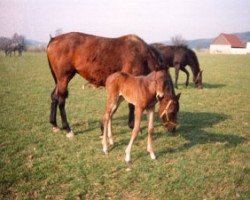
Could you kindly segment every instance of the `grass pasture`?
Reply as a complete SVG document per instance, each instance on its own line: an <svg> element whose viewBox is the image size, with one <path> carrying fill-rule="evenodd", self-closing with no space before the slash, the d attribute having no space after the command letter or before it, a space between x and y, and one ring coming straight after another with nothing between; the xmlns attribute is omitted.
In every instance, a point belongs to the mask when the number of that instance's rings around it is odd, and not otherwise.
<svg viewBox="0 0 250 200"><path fill-rule="evenodd" d="M76 136L73 140L68 140L63 132L53 133L52 128L48 121L50 106L50 96L54 83L47 62L45 53L24 53L23 57L6 57L1 53L0 58L0 199L177 199L250 199L250 61L250 55L219 55L199 54L198 57L203 70L204 90L196 90L192 84L186 89L183 84L185 79L184 73L180 72L179 88L176 92L182 92L180 100L179 126L175 135L166 133L158 117L156 118L153 143L158 160L152 161L146 151L147 130L145 116L142 125L142 132L135 141L132 151L132 163L128 164L124 162L124 151L130 137L130 131L127 125L127 105L123 102L114 117L113 130L115 142L108 155L104 155L101 150L99 123L104 111L106 98L104 89L95 89L88 87L82 90L83 79L77 76L70 82L66 109L69 121Z"/></svg>

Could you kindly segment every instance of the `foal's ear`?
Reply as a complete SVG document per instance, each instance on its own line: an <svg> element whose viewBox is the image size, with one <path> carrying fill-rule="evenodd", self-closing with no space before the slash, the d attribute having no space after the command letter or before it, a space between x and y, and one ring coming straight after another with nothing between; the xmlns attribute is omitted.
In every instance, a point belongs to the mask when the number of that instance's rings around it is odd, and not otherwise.
<svg viewBox="0 0 250 200"><path fill-rule="evenodd" d="M181 93L178 93L176 96L176 97L178 101L181 95Z"/></svg>

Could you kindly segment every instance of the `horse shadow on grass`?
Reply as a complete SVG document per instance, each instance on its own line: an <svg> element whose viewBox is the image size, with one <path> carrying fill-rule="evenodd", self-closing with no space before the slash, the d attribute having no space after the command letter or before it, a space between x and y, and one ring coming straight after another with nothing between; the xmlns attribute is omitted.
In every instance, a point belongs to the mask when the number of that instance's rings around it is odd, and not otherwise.
<svg viewBox="0 0 250 200"><path fill-rule="evenodd" d="M159 156L168 153L173 153L187 150L192 147L198 145L212 143L214 144L221 143L225 145L227 148L234 147L246 141L247 139L241 136L238 136L237 133L232 134L216 132L210 132L205 129L211 128L216 125L230 118L229 116L220 113L198 112L180 112L179 116L179 120L180 126L177 131L176 135L180 135L182 137L186 139L186 143L178 147L169 148L161 150L158 153ZM172 133L167 133L170 134Z"/></svg>
<svg viewBox="0 0 250 200"><path fill-rule="evenodd" d="M161 156L167 153L175 153L187 150L197 145L206 144L213 143L211 144L216 144L220 143L224 144L226 148L234 147L242 143L246 142L247 139L241 136L238 136L237 133L228 134L228 133L212 132L207 131L206 129L212 128L212 127L229 119L229 116L221 113L197 112L180 112L178 120L179 124L176 133L165 132L167 134L157 134L157 132L154 133L154 139L152 140L157 140L163 137L173 137L180 136L184 138L187 142L183 145L169 148L159 149L155 148L157 156ZM109 150L111 150L119 145L127 145L130 139L131 130L126 127L124 129L119 131L119 133L113 133L116 134L127 134L127 139L122 139L117 143ZM118 118L114 117L114 126L119 124L123 124L127 127L127 116L125 115ZM142 135L139 132L138 139L143 139L147 137L147 126L141 126ZM155 117L155 127L163 126L159 118L160 117ZM143 120L146 120L146 117L144 116Z"/></svg>
<svg viewBox="0 0 250 200"><path fill-rule="evenodd" d="M179 127L177 129L176 133L167 132L163 134L154 133L154 139L152 140L157 140L163 137L174 137L179 136L183 137L186 141L186 143L179 146L175 146L167 148L161 149L155 148L156 154L160 157L168 153L176 153L180 152L185 151L197 145L206 144L210 143L215 144L222 143L228 148L236 146L247 141L247 139L241 136L238 136L237 133L220 133L220 130L213 132L209 132L209 128L211 128L216 125L225 121L231 117L221 113L197 112L180 112L178 116ZM110 152L117 147L123 145L125 146L129 144L131 129L129 129L127 125L128 119L128 115L124 115L118 117L114 116L112 126L114 136L124 134L127 136L114 142L114 146L110 147ZM81 122L73 124L73 127L80 130L74 133L79 134L87 133L91 131L95 130L101 134L100 123L101 120L92 119L87 122L88 123L87 127ZM137 139L142 140L147 137L147 126L143 125ZM155 127L161 127L163 126L159 118L156 114L154 125L155 123ZM145 121L147 120L145 114L142 120ZM117 128L117 126L122 126L122 128Z"/></svg>
<svg viewBox="0 0 250 200"><path fill-rule="evenodd" d="M214 84L210 83L203 83L203 87L209 89L215 89L222 88L226 86L226 84L218 83L212 83Z"/></svg>
<svg viewBox="0 0 250 200"><path fill-rule="evenodd" d="M220 83L208 83L204 82L206 83L203 82L203 88L206 89L217 89L221 88L226 87L226 84ZM185 83L179 83L178 86L182 86L179 88L186 88L186 87ZM196 88L195 84L194 83L190 83L188 87L187 88L191 87L192 88Z"/></svg>
<svg viewBox="0 0 250 200"><path fill-rule="evenodd" d="M100 120L92 119L93 118L86 120L85 121L81 121L73 122L72 124L73 130L75 134L75 135L86 134L91 131L96 130L98 133L99 131L101 136L101 118Z"/></svg>

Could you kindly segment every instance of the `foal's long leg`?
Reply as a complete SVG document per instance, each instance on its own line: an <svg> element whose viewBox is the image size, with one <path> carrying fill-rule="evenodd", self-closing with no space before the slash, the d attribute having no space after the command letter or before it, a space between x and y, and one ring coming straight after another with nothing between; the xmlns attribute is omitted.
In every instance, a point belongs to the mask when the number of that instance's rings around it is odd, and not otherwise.
<svg viewBox="0 0 250 200"><path fill-rule="evenodd" d="M178 89L178 79L180 67L180 64L176 64L178 65L175 65L175 88Z"/></svg>
<svg viewBox="0 0 250 200"><path fill-rule="evenodd" d="M154 126L153 127L154 115L154 109L156 108L152 107L154 108L150 108L148 111L148 136L147 151L149 152L151 159L156 159L152 145L152 137Z"/></svg>
<svg viewBox="0 0 250 200"><path fill-rule="evenodd" d="M184 67L180 69L186 74L187 77L186 80L186 88L189 84L189 74L188 70Z"/></svg>
<svg viewBox="0 0 250 200"><path fill-rule="evenodd" d="M105 112L105 113L103 117L103 136L102 141L103 151L106 155L108 153L108 149L107 138L108 125L110 118L110 112L108 108L108 104Z"/></svg>
<svg viewBox="0 0 250 200"><path fill-rule="evenodd" d="M131 151L132 145L134 141L140 130L141 117L142 115L143 110L139 108L135 108L135 119L134 128L132 132L130 141L125 151L126 155L125 156L125 161L128 162L131 160Z"/></svg>
<svg viewBox="0 0 250 200"><path fill-rule="evenodd" d="M112 132L112 118L113 116L120 104L123 100L123 99L122 97L118 97L118 100L117 101L112 108L110 113L110 117L108 123L108 132L109 144L112 145L113 145L114 141L113 143Z"/></svg>
<svg viewBox="0 0 250 200"><path fill-rule="evenodd" d="M111 128L111 118L114 113L116 110L120 102L119 98L120 97L115 95L115 96L108 97L105 113L103 117L103 138L102 140L103 150L106 155L108 153L108 149L107 136L109 137L109 141L112 146L113 142Z"/></svg>

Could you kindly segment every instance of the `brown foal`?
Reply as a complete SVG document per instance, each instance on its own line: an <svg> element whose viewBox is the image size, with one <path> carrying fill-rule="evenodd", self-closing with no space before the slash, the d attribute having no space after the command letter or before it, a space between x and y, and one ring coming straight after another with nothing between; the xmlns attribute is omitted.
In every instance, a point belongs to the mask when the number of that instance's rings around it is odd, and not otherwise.
<svg viewBox="0 0 250 200"><path fill-rule="evenodd" d="M176 119L179 108L179 102L178 104L179 95L170 97L172 96L168 94L167 86L167 82L168 74L164 69L160 71L155 71L146 76L135 76L122 72L117 72L109 76L106 82L107 100L106 109L105 113L103 117L103 124L104 126L102 144L104 153L107 154L108 152L108 138L109 140L109 144L113 146L113 141L111 129L112 117L122 100L124 99L135 106L135 122L130 141L126 149L125 154L126 152L125 161L128 162L131 160L131 151L132 145L137 135L140 130L141 119L143 111L146 110L148 111L148 135L147 150L149 153L152 160L156 158L152 145L153 122L154 116L155 105L159 99L162 108L165 110L161 112L161 117L166 127L170 130L174 130L176 126ZM176 113L169 115L168 109L171 108Z"/></svg>

